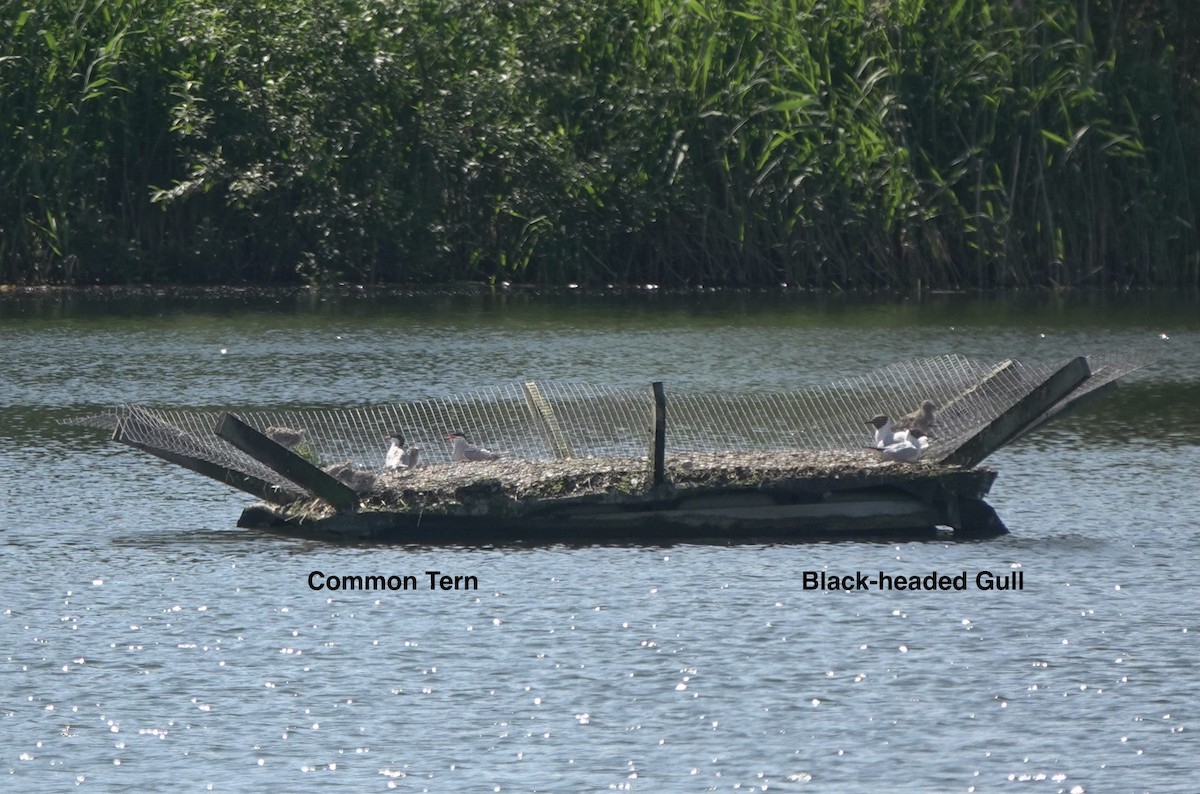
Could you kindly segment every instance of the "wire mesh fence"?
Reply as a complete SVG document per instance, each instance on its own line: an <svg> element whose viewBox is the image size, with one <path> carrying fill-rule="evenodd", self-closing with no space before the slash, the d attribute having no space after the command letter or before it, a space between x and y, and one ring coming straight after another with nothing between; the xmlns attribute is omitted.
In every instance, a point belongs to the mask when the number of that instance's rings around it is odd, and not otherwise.
<svg viewBox="0 0 1200 794"><path fill-rule="evenodd" d="M299 433L287 445L318 466L344 462L374 470L383 467L389 433L399 433L427 466L450 462L447 432L462 432L473 442L511 459L530 460L646 457L652 436L654 402L650 385L636 388L577 383L525 381L437 399L357 408L235 412L242 421L269 435L286 428ZM832 451L860 450L872 440L865 420L880 413L899 418L929 400L937 406L927 458L939 459L1029 394L1062 365L1027 364L1016 360L985 362L953 354L909 360L824 386L777 393L674 393L667 384L667 453ZM121 440L217 464L283 487L287 482L213 433L224 412L163 409L131 405L66 421L120 432ZM1153 354L1131 351L1088 357L1093 375L1047 413L1047 418L1081 396L1153 361Z"/></svg>

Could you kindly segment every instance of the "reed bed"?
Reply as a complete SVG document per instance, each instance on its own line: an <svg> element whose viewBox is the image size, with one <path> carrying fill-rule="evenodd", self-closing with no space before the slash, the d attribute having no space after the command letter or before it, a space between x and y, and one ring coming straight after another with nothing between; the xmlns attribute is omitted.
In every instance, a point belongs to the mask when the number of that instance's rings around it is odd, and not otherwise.
<svg viewBox="0 0 1200 794"><path fill-rule="evenodd" d="M389 283L489 279L538 282L770 285L824 288L982 288L1036 285L1199 286L1200 12L1184 2L1077 0L577 0L567 3L442 0L251 0L234 4L197 0L0 0L0 283Z"/></svg>

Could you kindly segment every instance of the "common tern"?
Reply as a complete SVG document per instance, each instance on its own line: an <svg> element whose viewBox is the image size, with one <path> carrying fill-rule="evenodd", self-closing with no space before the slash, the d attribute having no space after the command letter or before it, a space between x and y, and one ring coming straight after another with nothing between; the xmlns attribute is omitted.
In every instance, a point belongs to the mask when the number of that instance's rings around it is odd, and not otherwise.
<svg viewBox="0 0 1200 794"><path fill-rule="evenodd" d="M390 441L385 460L385 468L407 468L415 466L418 448L414 447L406 448L404 437L399 433L394 431L385 436L385 440Z"/></svg>
<svg viewBox="0 0 1200 794"><path fill-rule="evenodd" d="M449 432L445 440L452 442L452 450L451 457L452 461L463 462L492 461L500 458L499 454L472 444L466 438L461 432Z"/></svg>

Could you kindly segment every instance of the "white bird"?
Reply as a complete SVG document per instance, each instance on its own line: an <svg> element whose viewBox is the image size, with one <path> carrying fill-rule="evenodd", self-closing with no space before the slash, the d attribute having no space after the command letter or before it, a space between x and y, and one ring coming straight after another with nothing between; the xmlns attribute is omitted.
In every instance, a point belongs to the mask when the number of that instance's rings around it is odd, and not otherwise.
<svg viewBox="0 0 1200 794"><path fill-rule="evenodd" d="M873 449L882 449L891 445L909 440L909 430L894 431L892 420L887 415L879 414L863 423L874 428Z"/></svg>
<svg viewBox="0 0 1200 794"><path fill-rule="evenodd" d="M920 429L924 435L928 435L934 424L934 414L936 406L931 400L924 400L918 409L899 418L894 425L898 429Z"/></svg>
<svg viewBox="0 0 1200 794"><path fill-rule="evenodd" d="M405 448L405 440L402 435L397 432L391 432L384 439L390 442L385 459L385 468L407 468L415 466L416 457L419 450L415 447Z"/></svg>
<svg viewBox="0 0 1200 794"><path fill-rule="evenodd" d="M452 450L451 457L452 461L461 462L491 461L500 458L499 454L483 448L470 444L464 435L460 432L451 432L446 436L446 440L452 442Z"/></svg>
<svg viewBox="0 0 1200 794"><path fill-rule="evenodd" d="M902 462L917 462L921 457L927 446L924 440L924 433L919 429L915 428L908 432L905 440L896 442L886 446L879 450L882 457L887 460Z"/></svg>

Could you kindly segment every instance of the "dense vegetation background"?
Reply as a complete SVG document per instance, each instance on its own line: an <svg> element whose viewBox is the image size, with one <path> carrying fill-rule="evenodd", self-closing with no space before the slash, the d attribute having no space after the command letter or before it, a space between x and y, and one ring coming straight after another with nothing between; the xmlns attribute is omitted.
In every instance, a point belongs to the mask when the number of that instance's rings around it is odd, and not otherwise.
<svg viewBox="0 0 1200 794"><path fill-rule="evenodd" d="M822 287L961 287L1039 284L1200 285L1200 4L1190 0L608 0L0 0L0 283L279 283L345 280L365 283L493 278L543 282L699 284L792 284Z"/></svg>

